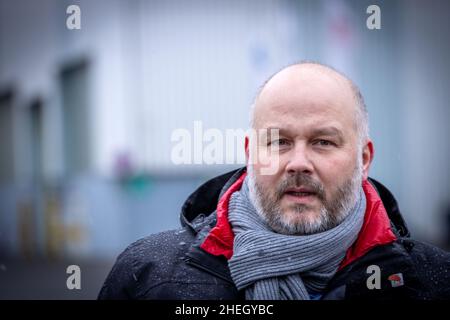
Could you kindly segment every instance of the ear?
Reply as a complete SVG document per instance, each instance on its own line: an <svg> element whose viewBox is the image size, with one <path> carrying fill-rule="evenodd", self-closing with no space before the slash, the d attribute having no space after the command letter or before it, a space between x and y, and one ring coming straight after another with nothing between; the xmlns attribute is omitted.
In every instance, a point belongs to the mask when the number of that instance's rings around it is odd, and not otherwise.
<svg viewBox="0 0 450 320"><path fill-rule="evenodd" d="M246 162L246 166L248 165L249 161L249 137L247 136L245 136L245 152Z"/></svg>
<svg viewBox="0 0 450 320"><path fill-rule="evenodd" d="M374 157L374 148L372 140L368 140L366 144L363 148L362 154L363 174L363 180L367 180L368 178L370 166Z"/></svg>

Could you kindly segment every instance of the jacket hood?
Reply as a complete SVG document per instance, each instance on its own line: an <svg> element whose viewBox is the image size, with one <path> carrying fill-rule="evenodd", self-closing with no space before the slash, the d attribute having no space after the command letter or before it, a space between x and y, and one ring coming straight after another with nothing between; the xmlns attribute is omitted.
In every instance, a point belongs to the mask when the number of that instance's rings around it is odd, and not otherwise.
<svg viewBox="0 0 450 320"><path fill-rule="evenodd" d="M221 197L231 185L233 185L246 170L246 167L228 172L209 180L196 189L187 199L183 205L180 215L181 226L191 229L195 234L198 231L197 222L203 222L204 219L212 214L216 210L218 202ZM399 237L409 237L410 234L399 208L396 200L390 191L382 184L376 180L369 177L368 181L374 188L380 197L385 208L391 224L392 231Z"/></svg>

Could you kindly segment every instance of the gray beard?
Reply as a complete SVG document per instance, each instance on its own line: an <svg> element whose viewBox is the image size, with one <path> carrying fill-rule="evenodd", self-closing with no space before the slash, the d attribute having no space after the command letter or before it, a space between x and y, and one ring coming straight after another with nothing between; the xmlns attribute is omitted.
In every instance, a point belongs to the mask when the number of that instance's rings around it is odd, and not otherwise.
<svg viewBox="0 0 450 320"><path fill-rule="evenodd" d="M282 182L275 191L275 196L264 192L263 188L256 182L256 178L252 164L247 165L249 191L250 199L256 210L271 229L278 233L288 235L306 235L318 233L334 228L342 222L350 212L352 208L356 203L362 183L362 161L360 158L351 178L338 187L337 191L332 195L332 199L327 200L325 196L325 192L322 185L303 173L298 173ZM285 214L280 206L281 198L287 187L299 186L301 185L313 188L322 204L320 210L319 215L313 219L307 220L301 220L296 223L291 223L285 219ZM296 214L301 214L310 208L306 205L302 204L295 204L289 207L294 210Z"/></svg>

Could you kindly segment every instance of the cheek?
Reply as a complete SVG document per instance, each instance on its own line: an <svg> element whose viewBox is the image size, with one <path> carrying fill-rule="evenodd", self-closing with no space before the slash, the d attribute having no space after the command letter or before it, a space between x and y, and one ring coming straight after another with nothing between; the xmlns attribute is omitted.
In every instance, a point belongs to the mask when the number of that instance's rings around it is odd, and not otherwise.
<svg viewBox="0 0 450 320"><path fill-rule="evenodd" d="M261 184L264 183L268 186L268 183L276 183L282 177L284 168L283 158L278 156L271 156L263 153L258 155L260 156L253 158L249 165L253 165L254 174L259 179L257 179Z"/></svg>
<svg viewBox="0 0 450 320"><path fill-rule="evenodd" d="M347 155L346 156L336 157L326 159L318 162L316 169L318 173L320 179L324 185L325 188L327 189L334 186L340 185L342 182L347 180L352 174L356 165L356 160L351 157Z"/></svg>

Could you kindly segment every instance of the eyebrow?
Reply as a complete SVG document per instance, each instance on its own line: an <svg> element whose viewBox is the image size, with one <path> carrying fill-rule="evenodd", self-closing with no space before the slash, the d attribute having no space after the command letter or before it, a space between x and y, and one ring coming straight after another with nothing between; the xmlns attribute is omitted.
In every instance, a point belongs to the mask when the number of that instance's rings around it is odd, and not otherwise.
<svg viewBox="0 0 450 320"><path fill-rule="evenodd" d="M315 136L333 136L337 137L340 141L344 141L344 136L341 130L340 130L333 126L329 126L327 127L321 127L310 130L310 135ZM279 134L282 135L288 135L290 134L290 130L282 128L274 127L269 127L264 130L264 132L268 137L271 130L279 130Z"/></svg>
<svg viewBox="0 0 450 320"><path fill-rule="evenodd" d="M341 140L343 140L343 134L340 130L335 127L331 126L332 127L324 127L318 128L311 130L312 135L317 136L335 136Z"/></svg>

